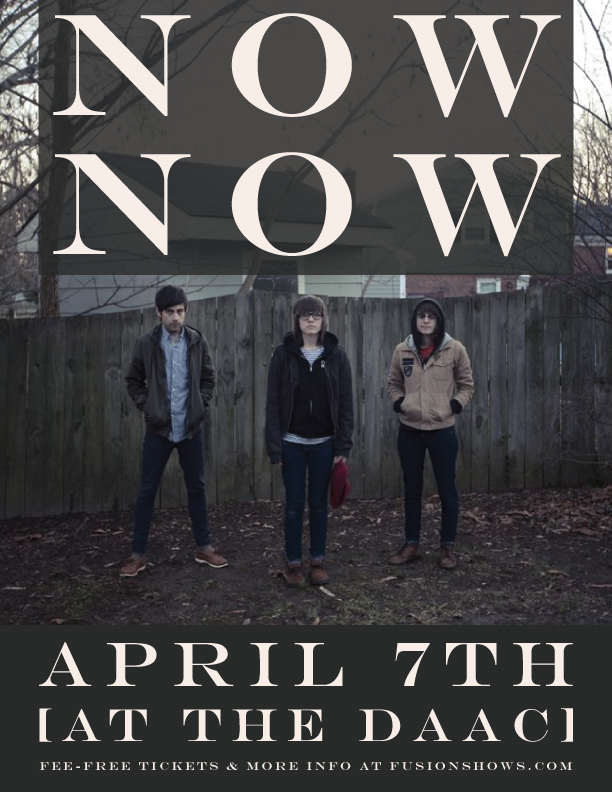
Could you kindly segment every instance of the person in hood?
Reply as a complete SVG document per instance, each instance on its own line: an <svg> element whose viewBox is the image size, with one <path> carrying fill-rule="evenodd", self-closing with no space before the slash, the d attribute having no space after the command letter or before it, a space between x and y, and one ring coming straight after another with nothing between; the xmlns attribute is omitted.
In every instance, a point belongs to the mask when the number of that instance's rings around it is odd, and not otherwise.
<svg viewBox="0 0 612 792"><path fill-rule="evenodd" d="M398 451L404 480L405 526L405 545L389 559L389 564L398 565L417 560L421 557L419 548L425 452L429 453L441 503L440 566L447 571L458 566L454 546L457 529L459 500L455 480L455 473L458 445L454 417L461 412L474 394L471 366L465 347L446 332L444 312L436 300L424 299L417 304L412 316L410 336L395 349L390 367L387 386L388 394L399 419Z"/></svg>
<svg viewBox="0 0 612 792"><path fill-rule="evenodd" d="M201 426L215 386L215 374L206 339L199 331L185 324L187 309L187 297L182 289L169 285L158 290L154 300L160 322L153 330L136 341L132 359L126 378L128 392L137 407L144 414L146 429L143 446L141 484L135 508L132 554L120 571L121 577L134 577L147 567L146 547L153 514L154 502L163 472L173 450L177 450L187 490L189 511L196 545L195 560L215 568L226 567L228 562L210 545L204 479L203 433Z"/></svg>
<svg viewBox="0 0 612 792"><path fill-rule="evenodd" d="M308 295L299 298L293 308L294 328L274 351L269 370L266 410L266 450L273 464L281 464L285 495L285 548L287 565L284 575L288 586L295 587L303 584L302 551L303 516L306 499L306 479L308 479L308 492L310 535L310 582L314 585L326 584L330 578L324 566L328 517L328 489L333 465L340 461L345 462L352 446L353 413L351 368L345 351L339 344L336 336L327 331L327 313L325 304L319 297Z"/></svg>

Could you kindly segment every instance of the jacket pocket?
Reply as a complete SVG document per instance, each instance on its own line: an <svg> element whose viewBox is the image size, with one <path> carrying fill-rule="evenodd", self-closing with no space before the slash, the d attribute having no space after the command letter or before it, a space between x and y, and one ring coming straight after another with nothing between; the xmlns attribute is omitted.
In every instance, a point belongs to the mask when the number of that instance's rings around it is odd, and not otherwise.
<svg viewBox="0 0 612 792"><path fill-rule="evenodd" d="M150 391L148 396L141 408L144 414L145 422L146 426L154 430L158 430L163 428L169 424L169 416L167 417L161 414L158 408L158 405L155 404L156 400Z"/></svg>
<svg viewBox="0 0 612 792"><path fill-rule="evenodd" d="M446 394L437 394L432 395L431 410L431 417L433 422L447 422L449 419L454 418L449 400L446 396Z"/></svg>
<svg viewBox="0 0 612 792"><path fill-rule="evenodd" d="M400 412L407 420L415 422L420 422L422 417L421 415L420 398L418 393L412 394L407 393L405 396L403 401L400 406Z"/></svg>
<svg viewBox="0 0 612 792"><path fill-rule="evenodd" d="M206 406L200 392L198 390L197 396L194 400L193 410L189 418L189 430L192 431L198 427L204 420L206 415Z"/></svg>
<svg viewBox="0 0 612 792"><path fill-rule="evenodd" d="M447 382L452 382L454 378L453 367L453 361L436 361L432 366L432 372L435 379L449 381Z"/></svg>
<svg viewBox="0 0 612 792"><path fill-rule="evenodd" d="M154 415L145 412L145 422L148 427L152 429L160 429L164 428L167 424L167 422L159 416Z"/></svg>

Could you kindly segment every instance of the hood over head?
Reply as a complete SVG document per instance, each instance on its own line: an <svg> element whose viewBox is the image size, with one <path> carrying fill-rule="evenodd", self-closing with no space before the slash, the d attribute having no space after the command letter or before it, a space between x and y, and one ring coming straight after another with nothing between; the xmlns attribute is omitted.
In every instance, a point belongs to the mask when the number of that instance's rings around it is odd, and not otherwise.
<svg viewBox="0 0 612 792"><path fill-rule="evenodd" d="M440 304L435 300L431 298L424 298L418 302L414 309L411 320L411 332L417 350L421 348L422 335L417 329L416 320L416 316L418 312L422 311L436 314L438 318L436 329L434 336L434 348L437 350L444 340L446 329L445 317L444 312Z"/></svg>

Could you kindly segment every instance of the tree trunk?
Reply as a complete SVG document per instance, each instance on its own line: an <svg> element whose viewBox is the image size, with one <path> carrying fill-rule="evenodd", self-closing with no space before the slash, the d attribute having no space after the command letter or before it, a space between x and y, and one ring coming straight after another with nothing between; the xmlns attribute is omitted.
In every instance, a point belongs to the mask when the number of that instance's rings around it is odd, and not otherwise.
<svg viewBox="0 0 612 792"><path fill-rule="evenodd" d="M52 252L58 248L58 240L68 178L67 160L55 160L55 153L69 153L72 149L74 132L70 117L53 115L41 121L41 129L47 133L40 138L41 160L39 167L49 167L49 171L43 179L40 195L39 254L39 308L40 316L47 317L60 316L57 267L57 256ZM51 112L65 109L69 104L69 74L71 66L71 32L69 24L59 25L57 38L54 43L54 54L51 62L53 89ZM60 12L66 15L73 14L75 6L74 0L60 0Z"/></svg>
<svg viewBox="0 0 612 792"><path fill-rule="evenodd" d="M56 317L60 315L59 306L59 294L57 274L53 273L41 274L39 284L39 313L41 317Z"/></svg>

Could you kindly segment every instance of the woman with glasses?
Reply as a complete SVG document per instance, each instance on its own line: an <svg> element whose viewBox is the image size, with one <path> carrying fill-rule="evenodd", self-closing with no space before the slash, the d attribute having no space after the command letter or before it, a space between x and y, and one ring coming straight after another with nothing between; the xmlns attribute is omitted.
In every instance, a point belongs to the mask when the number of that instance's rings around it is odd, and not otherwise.
<svg viewBox="0 0 612 792"><path fill-rule="evenodd" d="M285 509L285 547L287 564L284 577L290 587L303 585L302 550L303 516L306 499L306 479L308 479L308 494L310 533L310 582L314 585L327 584L330 578L324 566L328 515L328 488L333 465L346 459L352 445L353 415L351 369L345 350L339 344L336 336L327 331L325 303L317 296L307 295L299 298L293 307L294 328L274 351L269 370L266 412L266 437L267 451L272 463L281 465L286 498Z"/></svg>
<svg viewBox="0 0 612 792"><path fill-rule="evenodd" d="M444 570L452 570L458 565L454 547L458 518L458 494L455 483L455 469L458 450L458 442L454 426L455 416L461 412L474 393L472 371L465 347L445 331L445 318L442 308L434 299L423 299L416 305L411 322L411 335L395 349L388 377L388 393L399 419L398 451L404 479L405 543L388 561L395 566L420 559L419 541L420 536L424 462L426 450L431 460L441 504L440 565Z"/></svg>

